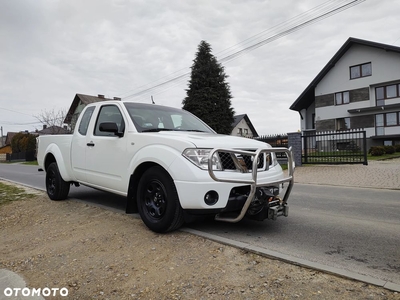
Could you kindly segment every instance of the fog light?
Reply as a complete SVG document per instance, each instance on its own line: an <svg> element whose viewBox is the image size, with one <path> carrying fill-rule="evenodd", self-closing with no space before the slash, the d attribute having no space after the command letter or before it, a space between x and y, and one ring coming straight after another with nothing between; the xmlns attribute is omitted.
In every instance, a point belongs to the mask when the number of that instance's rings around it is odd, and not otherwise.
<svg viewBox="0 0 400 300"><path fill-rule="evenodd" d="M204 197L204 200L206 204L211 206L212 205L216 204L219 198L219 196L217 192L213 190L207 192Z"/></svg>

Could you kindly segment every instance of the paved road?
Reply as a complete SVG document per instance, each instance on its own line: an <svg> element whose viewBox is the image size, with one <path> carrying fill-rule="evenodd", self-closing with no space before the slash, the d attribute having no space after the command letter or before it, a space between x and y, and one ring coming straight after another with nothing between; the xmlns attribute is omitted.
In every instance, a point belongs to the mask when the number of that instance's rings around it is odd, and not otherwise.
<svg viewBox="0 0 400 300"><path fill-rule="evenodd" d="M16 164L0 164L0 178L13 181L19 183L38 189L45 191L45 172L39 172L37 166L24 165L15 163ZM83 200L100 205L102 205L124 211L126 206L126 198L116 195L104 192L83 186L77 187L71 186L69 197Z"/></svg>
<svg viewBox="0 0 400 300"><path fill-rule="evenodd" d="M290 201L290 212L288 218L281 218L276 221L269 221L257 222L245 220L237 224L228 224L214 221L200 222L190 225L191 228L271 250L294 257L350 271L399 284L400 284L400 201L398 191L313 185L295 184Z"/></svg>
<svg viewBox="0 0 400 300"><path fill-rule="evenodd" d="M400 191L392 190L357 188L317 185L295 184L290 201L290 216L286 218L280 218L276 222L270 221L258 222L245 220L237 224L223 223L210 220L197 222L188 227L198 230L282 253L289 256L306 260L355 272L375 278L395 283L400 285ZM38 188L44 189L44 172L37 172L37 167L14 164L8 165L0 164L0 177L18 182ZM118 210L123 212L126 201L124 198L83 187L71 189L70 196Z"/></svg>

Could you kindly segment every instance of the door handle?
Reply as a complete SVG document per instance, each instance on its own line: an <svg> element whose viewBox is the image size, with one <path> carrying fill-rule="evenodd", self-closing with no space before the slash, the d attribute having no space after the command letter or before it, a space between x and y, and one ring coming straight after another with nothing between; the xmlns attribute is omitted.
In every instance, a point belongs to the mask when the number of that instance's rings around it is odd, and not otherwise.
<svg viewBox="0 0 400 300"><path fill-rule="evenodd" d="M92 142L86 144L88 145L86 146L93 147L96 145Z"/></svg>

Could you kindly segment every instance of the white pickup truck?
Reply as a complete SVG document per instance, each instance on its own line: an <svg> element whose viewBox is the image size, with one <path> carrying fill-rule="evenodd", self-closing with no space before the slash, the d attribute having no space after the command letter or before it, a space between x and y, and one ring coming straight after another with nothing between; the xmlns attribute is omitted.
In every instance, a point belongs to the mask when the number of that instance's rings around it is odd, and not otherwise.
<svg viewBox="0 0 400 300"><path fill-rule="evenodd" d="M291 150L284 148L273 148L268 144L253 139L216 134L210 127L189 112L179 109L151 104L116 101L104 101L87 105L78 118L73 135L39 136L37 157L40 170L46 170L46 187L49 198L53 200L62 200L67 198L71 184L87 186L128 197L126 213L139 213L146 226L156 232L166 232L174 230L197 215L213 215L218 221L237 222L246 216L257 220L272 219L289 214L287 201L293 184L294 165ZM288 175L285 176L276 158L275 152L284 152L288 160Z"/></svg>

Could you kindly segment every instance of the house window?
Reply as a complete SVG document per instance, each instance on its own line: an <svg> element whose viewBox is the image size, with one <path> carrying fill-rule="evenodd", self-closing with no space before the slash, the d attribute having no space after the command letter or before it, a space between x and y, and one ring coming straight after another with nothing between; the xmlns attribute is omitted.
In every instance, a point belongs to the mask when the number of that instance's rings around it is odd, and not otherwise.
<svg viewBox="0 0 400 300"><path fill-rule="evenodd" d="M238 135L242 136L242 128L238 128Z"/></svg>
<svg viewBox="0 0 400 300"><path fill-rule="evenodd" d="M385 140L384 142L384 146L392 146L393 145L393 141L389 140Z"/></svg>
<svg viewBox="0 0 400 300"><path fill-rule="evenodd" d="M316 118L315 117L315 113L313 113L312 116L312 129L315 129L315 125L316 121L315 123Z"/></svg>
<svg viewBox="0 0 400 300"><path fill-rule="evenodd" d="M390 112L392 113L378 114L375 117L375 119L376 135L384 135L384 127L399 126L400 126L400 112Z"/></svg>
<svg viewBox="0 0 400 300"><path fill-rule="evenodd" d="M387 126L397 126L399 122L398 123L398 119L397 117L398 113L394 113L396 112L392 113L386 113L386 119L385 117L386 121L385 124Z"/></svg>
<svg viewBox="0 0 400 300"><path fill-rule="evenodd" d="M352 66L350 68L350 79L354 79L364 77L373 75L372 74L372 67L371 62L362 64L358 65Z"/></svg>
<svg viewBox="0 0 400 300"><path fill-rule="evenodd" d="M345 130L351 129L350 128L350 118L348 117L346 118L342 118L336 119L336 130L340 131Z"/></svg>
<svg viewBox="0 0 400 300"><path fill-rule="evenodd" d="M244 129L244 133L247 137L248 133L248 129Z"/></svg>
<svg viewBox="0 0 400 300"><path fill-rule="evenodd" d="M386 87L386 98L394 98L398 96L397 85L391 85Z"/></svg>
<svg viewBox="0 0 400 300"><path fill-rule="evenodd" d="M376 100L376 104L377 106L381 106L385 105L385 99L388 99L400 97L400 84L396 84L394 85L390 85L378 87L375 88Z"/></svg>
<svg viewBox="0 0 400 300"><path fill-rule="evenodd" d="M336 105L348 104L350 101L350 96L348 90L347 92L343 92L335 93L335 101Z"/></svg>
<svg viewBox="0 0 400 300"><path fill-rule="evenodd" d="M384 114L377 114L375 117L375 121L376 135L384 135Z"/></svg>

